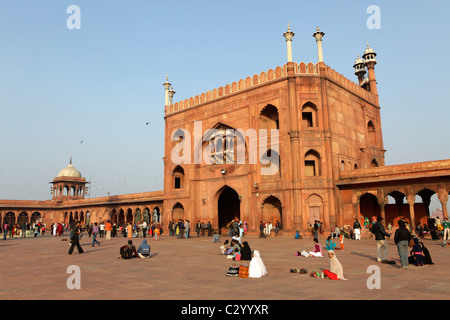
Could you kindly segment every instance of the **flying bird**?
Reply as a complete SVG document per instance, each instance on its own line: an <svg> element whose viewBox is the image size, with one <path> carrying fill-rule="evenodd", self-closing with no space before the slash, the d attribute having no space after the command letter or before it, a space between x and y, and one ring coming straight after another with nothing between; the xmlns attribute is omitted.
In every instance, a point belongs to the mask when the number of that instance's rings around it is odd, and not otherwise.
<svg viewBox="0 0 450 320"><path fill-rule="evenodd" d="M149 125L150 123L151 122L146 122L146 125Z"/></svg>

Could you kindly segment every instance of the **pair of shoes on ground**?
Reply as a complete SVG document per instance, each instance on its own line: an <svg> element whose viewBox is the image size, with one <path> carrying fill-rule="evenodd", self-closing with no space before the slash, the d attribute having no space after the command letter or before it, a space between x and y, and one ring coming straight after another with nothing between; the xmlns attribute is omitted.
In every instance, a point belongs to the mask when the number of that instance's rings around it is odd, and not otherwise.
<svg viewBox="0 0 450 320"><path fill-rule="evenodd" d="M295 273L306 274L308 272L307 269L303 268L299 269L290 269L290 273Z"/></svg>

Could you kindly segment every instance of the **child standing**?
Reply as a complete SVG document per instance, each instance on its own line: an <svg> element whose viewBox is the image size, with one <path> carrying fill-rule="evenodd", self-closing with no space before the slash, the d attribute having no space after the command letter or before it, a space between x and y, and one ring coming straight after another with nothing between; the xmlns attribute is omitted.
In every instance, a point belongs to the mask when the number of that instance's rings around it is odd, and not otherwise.
<svg viewBox="0 0 450 320"><path fill-rule="evenodd" d="M340 234L340 244L341 250L344 250L344 238L343 234Z"/></svg>

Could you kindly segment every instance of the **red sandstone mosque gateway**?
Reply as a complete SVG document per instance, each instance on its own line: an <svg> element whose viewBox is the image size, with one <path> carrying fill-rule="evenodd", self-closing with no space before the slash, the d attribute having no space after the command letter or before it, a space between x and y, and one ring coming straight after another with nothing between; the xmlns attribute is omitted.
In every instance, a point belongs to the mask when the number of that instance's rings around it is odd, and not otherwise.
<svg viewBox="0 0 450 320"><path fill-rule="evenodd" d="M323 57L322 40L325 34L318 29L313 35L317 43L318 63L293 62L292 43L294 35L289 26L284 35L287 47L287 64L274 68L174 103L173 99L175 92L167 77L165 84L164 190L108 197L85 199L87 181L71 165L53 180L52 201L0 201L0 218L12 222L39 220L49 223L78 219L85 220L88 213L91 222L110 220L119 223L126 221L156 220L166 226L170 220L211 221L215 228L224 228L234 217L247 222L251 230L258 231L260 221L280 221L284 232L291 233L298 229L307 230L314 220L322 220L327 230L336 225L352 224L356 218L363 222L364 217L382 216L386 224L404 217L414 226L427 221L431 196L437 194L446 218L448 214L447 205L450 188L450 160L386 166L375 70L377 55L368 43L362 55L357 57L354 66L357 83L346 78L325 64ZM253 137L238 132L267 132L267 149L257 154L257 161L251 161ZM213 161L186 162L185 155L205 154ZM189 149L179 148L188 137L207 137L198 144L189 144ZM237 161L238 143L244 146L243 161ZM276 164L275 174L261 174L264 168ZM194 132L199 121L202 125L201 132ZM388 196L395 198L395 204L388 204ZM422 198L422 203L416 203L416 194ZM174 162L174 149L179 161Z"/></svg>

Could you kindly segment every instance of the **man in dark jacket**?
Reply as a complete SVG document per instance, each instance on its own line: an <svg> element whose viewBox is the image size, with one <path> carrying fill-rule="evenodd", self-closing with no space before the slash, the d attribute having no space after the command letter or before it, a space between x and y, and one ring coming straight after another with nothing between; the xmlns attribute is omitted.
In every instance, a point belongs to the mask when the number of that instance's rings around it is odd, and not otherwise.
<svg viewBox="0 0 450 320"><path fill-rule="evenodd" d="M75 226L73 227L72 232L72 239L71 246L68 253L70 255L72 255L74 248L76 245L79 254L81 254L84 252L80 245L79 240L80 240L81 228L80 221L77 221Z"/></svg>
<svg viewBox="0 0 450 320"><path fill-rule="evenodd" d="M377 221L373 224L370 230L372 234L374 234L377 245L377 260L378 262L387 263L388 249L388 247L385 241L385 237L386 237L390 238L390 234L386 232L384 227L381 222L384 219L381 217L377 217Z"/></svg>
<svg viewBox="0 0 450 320"><path fill-rule="evenodd" d="M397 246L403 270L404 269L408 269L408 253L409 243L412 238L412 236L409 230L407 229L405 221L401 220L398 221L399 228L395 231L394 241Z"/></svg>

